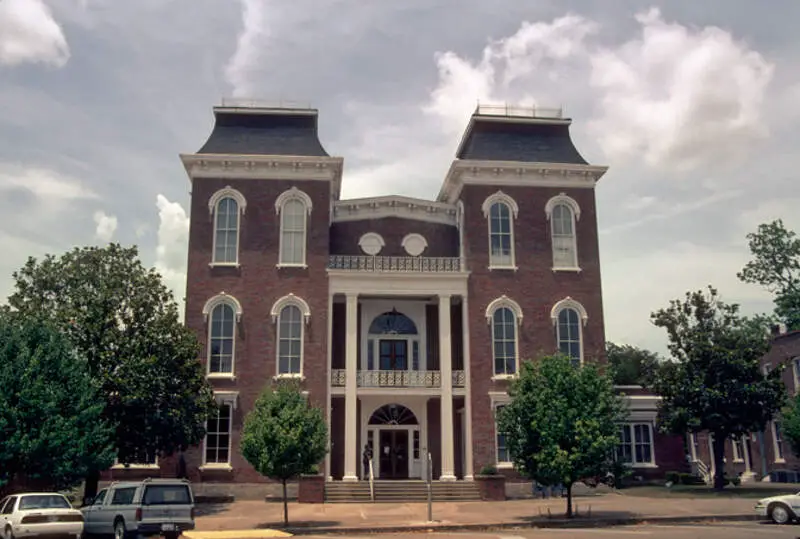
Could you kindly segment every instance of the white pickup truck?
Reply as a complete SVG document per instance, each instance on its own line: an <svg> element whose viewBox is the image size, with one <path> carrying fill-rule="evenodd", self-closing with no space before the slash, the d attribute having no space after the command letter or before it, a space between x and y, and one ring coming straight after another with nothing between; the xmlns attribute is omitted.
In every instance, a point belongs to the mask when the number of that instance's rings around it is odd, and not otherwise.
<svg viewBox="0 0 800 539"><path fill-rule="evenodd" d="M115 539L129 539L139 536L159 535L167 539L177 539L182 531L194 529L194 498L190 483L182 479L147 479L140 481L115 482L101 491L81 509L84 517L84 534L88 536L104 536L113 535Z"/></svg>

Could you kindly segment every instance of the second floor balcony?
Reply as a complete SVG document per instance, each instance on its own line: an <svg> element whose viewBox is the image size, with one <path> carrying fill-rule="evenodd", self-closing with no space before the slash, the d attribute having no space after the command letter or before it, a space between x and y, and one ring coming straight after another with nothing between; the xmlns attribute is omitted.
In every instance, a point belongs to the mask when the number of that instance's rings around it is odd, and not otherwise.
<svg viewBox="0 0 800 539"><path fill-rule="evenodd" d="M426 388L433 389L441 387L441 371L389 370L358 370L356 385L361 388ZM346 382L346 369L333 369L331 375L331 386L336 387L344 387ZM452 387L457 388L464 388L466 380L465 370L453 370L452 375Z"/></svg>
<svg viewBox="0 0 800 539"><path fill-rule="evenodd" d="M373 272L391 272L420 273L431 272L435 273L446 272L462 272L461 258L455 257L383 256L353 255L330 255L327 269L338 270Z"/></svg>

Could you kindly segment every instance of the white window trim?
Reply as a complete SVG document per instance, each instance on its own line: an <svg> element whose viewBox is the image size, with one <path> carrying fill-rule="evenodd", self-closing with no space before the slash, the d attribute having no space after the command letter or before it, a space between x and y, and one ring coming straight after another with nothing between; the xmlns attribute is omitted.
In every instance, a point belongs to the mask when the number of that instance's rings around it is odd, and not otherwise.
<svg viewBox="0 0 800 539"><path fill-rule="evenodd" d="M405 250L407 255L416 257L421 256L428 247L428 243L425 237L418 233L410 233L405 235L401 241L401 245ZM422 250L417 255L413 255L408 252L407 246L409 242L414 240L417 240L421 242L422 246Z"/></svg>
<svg viewBox="0 0 800 539"><path fill-rule="evenodd" d="M241 192L228 186L215 192L210 198L208 204L210 218L213 217L212 246L212 260L208 265L212 267L219 266L239 267L239 258L241 231L242 220L241 217L245 214L247 203L245 198ZM227 198L231 198L237 203L237 207L236 252L236 260L233 262L219 262L215 260L216 254L218 207L221 201Z"/></svg>
<svg viewBox="0 0 800 539"><path fill-rule="evenodd" d="M379 255L380 251L385 247L385 242L383 238L380 234L373 232L367 232L360 237L358 244L365 256L375 256ZM375 239L379 247L378 251L373 254L371 254L365 251L363 245L371 239Z"/></svg>
<svg viewBox="0 0 800 539"><path fill-rule="evenodd" d="M772 437L773 445L773 454L775 463L786 463L784 450L782 453L784 453L784 457L778 457L778 447L777 434L775 426L775 422L774 420L770 422L771 428ZM781 448L785 450L785 447Z"/></svg>
<svg viewBox="0 0 800 539"><path fill-rule="evenodd" d="M633 468L657 468L655 451L656 447L654 436L653 422L647 422L635 421L633 422L624 422L619 424L621 429L623 425L629 425L631 432L631 444L632 452L631 456L634 462L628 463L623 463L627 466ZM651 458L650 462L636 462L636 439L635 426L640 426L642 425L646 425L649 431L650 447L650 454Z"/></svg>
<svg viewBox="0 0 800 539"><path fill-rule="evenodd" d="M307 248L308 226L309 226L308 217L311 213L313 205L310 197L304 192L294 186L279 195L276 199L275 204L276 215L279 215L279 243L278 262L277 267L292 267L307 268ZM302 249L302 262L298 263L286 263L282 261L284 236L282 214L284 206L290 201L298 201L302 203L305 209L305 215L306 217L303 230Z"/></svg>
<svg viewBox="0 0 800 539"><path fill-rule="evenodd" d="M519 329L522 325L523 317L523 312L521 307L516 301L504 295L489 303L486 309L485 313L487 324L490 328L491 334L492 360L492 380L506 380L518 377L520 368L519 345L520 338L519 333ZM498 374L495 372L494 341L494 334L493 321L495 312L501 308L509 308L514 315L516 324L515 339L515 358L516 362L514 374Z"/></svg>
<svg viewBox="0 0 800 539"><path fill-rule="evenodd" d="M276 373L273 379L297 379L304 380L304 356L305 326L309 325L311 313L308 303L302 298L291 293L280 298L274 303L270 312L273 324L275 325L275 367ZM279 347L280 333L279 320L282 310L288 306L294 306L299 309L304 322L301 326L301 330L300 369L299 373L280 373L280 345Z"/></svg>
<svg viewBox="0 0 800 539"><path fill-rule="evenodd" d="M562 192L548 200L545 207L546 218L550 223L551 250L553 258L552 272L560 271L581 272L577 242L577 223L580 219L580 207L576 201ZM552 225L552 213L558 205L563 205L570 209L571 214L572 242L572 246L574 254L574 266L555 266L555 244L553 240L554 229Z"/></svg>
<svg viewBox="0 0 800 539"><path fill-rule="evenodd" d="M572 309L576 311L581 321L579 325L580 353L580 364L584 365L584 338L583 329L586 325L588 321L588 314L582 304L569 296L557 302L551 309L551 319L556 335L556 350L560 352L560 339L558 323L559 316L562 311L566 309Z"/></svg>
<svg viewBox="0 0 800 539"><path fill-rule="evenodd" d="M240 303L234 296L228 295L223 291L208 300L205 304L202 311L204 323L207 323L206 334L207 338L206 345L206 378L229 379L235 379L236 343L236 324L240 323L243 311ZM210 371L211 339L211 333L212 325L210 320L211 314L216 307L221 304L226 304L232 307L235 315L235 321L232 350L231 373L213 373Z"/></svg>
<svg viewBox="0 0 800 539"><path fill-rule="evenodd" d="M513 469L514 465L512 461L500 461L499 459L497 443L497 436L498 430L496 416L497 408L511 403L511 398L506 392L489 392L493 416L494 434L495 463L497 469Z"/></svg>
<svg viewBox="0 0 800 539"><path fill-rule="evenodd" d="M732 454L734 464L735 463L744 463L744 454L739 452L738 447L736 444L737 440L736 438L731 438ZM744 436L738 438L738 440L742 445L742 452L746 451Z"/></svg>
<svg viewBox="0 0 800 539"><path fill-rule="evenodd" d="M489 270L519 270L516 264L515 249L515 232L514 221L518 218L519 208L515 200L511 196L499 190L485 199L482 205L482 210L484 217L487 221L488 242ZM503 203L507 205L510 211L509 220L510 244L510 263L506 265L499 265L494 263L492 259L491 244L492 233L491 226L490 209L496 203Z"/></svg>
<svg viewBox="0 0 800 539"><path fill-rule="evenodd" d="M231 459L232 455L232 441L233 421L234 413L237 408L238 398L238 391L214 391L214 397L218 404L226 404L230 406L230 412L228 440L228 463L209 463L206 461L207 455L207 435L204 437L202 447L202 464L199 468L201 471L206 470L213 470L232 471Z"/></svg>

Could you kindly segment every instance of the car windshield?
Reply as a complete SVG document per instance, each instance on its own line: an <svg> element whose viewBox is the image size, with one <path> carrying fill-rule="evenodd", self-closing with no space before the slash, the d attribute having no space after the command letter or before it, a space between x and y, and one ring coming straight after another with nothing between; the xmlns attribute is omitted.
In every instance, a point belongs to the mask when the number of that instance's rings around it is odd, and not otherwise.
<svg viewBox="0 0 800 539"><path fill-rule="evenodd" d="M19 503L19 510L50 509L69 509L71 506L65 497L57 494L52 494L50 495L32 495L22 496Z"/></svg>

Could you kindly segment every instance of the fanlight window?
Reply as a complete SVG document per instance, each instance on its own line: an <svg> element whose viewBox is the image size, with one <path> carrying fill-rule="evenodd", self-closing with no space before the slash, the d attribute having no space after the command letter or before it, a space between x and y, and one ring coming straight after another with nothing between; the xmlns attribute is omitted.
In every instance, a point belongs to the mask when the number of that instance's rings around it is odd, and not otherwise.
<svg viewBox="0 0 800 539"><path fill-rule="evenodd" d="M396 404L388 404L376 410L369 419L369 425L418 425L417 419L413 412L404 406Z"/></svg>
<svg viewBox="0 0 800 539"><path fill-rule="evenodd" d="M412 320L404 314L400 313L394 309L390 312L384 313L375 318L369 328L369 333L377 335L387 334L394 335L416 335L418 332L416 326Z"/></svg>

